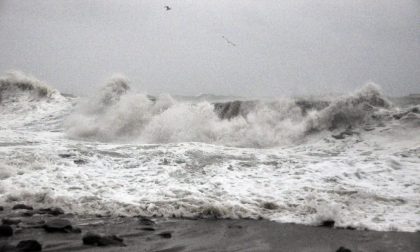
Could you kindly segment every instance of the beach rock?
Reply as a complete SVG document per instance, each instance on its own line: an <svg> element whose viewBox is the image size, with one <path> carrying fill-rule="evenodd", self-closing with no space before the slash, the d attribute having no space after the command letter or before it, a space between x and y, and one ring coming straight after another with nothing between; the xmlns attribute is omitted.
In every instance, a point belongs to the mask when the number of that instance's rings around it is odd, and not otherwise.
<svg viewBox="0 0 420 252"><path fill-rule="evenodd" d="M351 252L351 250L344 247L340 247L337 251L336 249L336 252Z"/></svg>
<svg viewBox="0 0 420 252"><path fill-rule="evenodd" d="M46 231L52 233L56 232L63 233L79 233L82 231L78 228L74 228L69 220L63 219L54 219L49 221L43 226L45 230Z"/></svg>
<svg viewBox="0 0 420 252"><path fill-rule="evenodd" d="M9 225L16 225L20 223L21 221L20 219L14 218L4 218L6 219L2 219L2 224Z"/></svg>
<svg viewBox="0 0 420 252"><path fill-rule="evenodd" d="M146 228L141 228L141 230L146 231L155 231L155 228L149 227L144 227Z"/></svg>
<svg viewBox="0 0 420 252"><path fill-rule="evenodd" d="M64 214L64 211L60 208L56 207L52 207L54 208L42 208L37 211L38 214L47 214L51 215L56 216Z"/></svg>
<svg viewBox="0 0 420 252"><path fill-rule="evenodd" d="M143 225L150 226L155 224L155 222L150 219L144 217L140 217L139 220L139 224Z"/></svg>
<svg viewBox="0 0 420 252"><path fill-rule="evenodd" d="M63 154L57 154L62 158L69 158L73 156L74 155L65 153Z"/></svg>
<svg viewBox="0 0 420 252"><path fill-rule="evenodd" d="M231 229L242 229L243 227L244 226L233 224L235 225L228 225L228 228Z"/></svg>
<svg viewBox="0 0 420 252"><path fill-rule="evenodd" d="M115 235L102 235L89 232L83 236L82 241L83 239L83 244L87 245L96 246L127 246L123 243L123 239Z"/></svg>
<svg viewBox="0 0 420 252"><path fill-rule="evenodd" d="M157 234L162 237L163 238L164 238L168 239L172 237L172 236L171 232L167 231Z"/></svg>
<svg viewBox="0 0 420 252"><path fill-rule="evenodd" d="M13 229L8 225L0 225L0 237L9 237L13 235Z"/></svg>
<svg viewBox="0 0 420 252"><path fill-rule="evenodd" d="M76 159L78 160L74 160L73 162L78 165L86 164L88 162L82 159Z"/></svg>
<svg viewBox="0 0 420 252"><path fill-rule="evenodd" d="M269 210L274 210L278 208L279 206L276 204L272 202L266 202L262 204L262 207Z"/></svg>
<svg viewBox="0 0 420 252"><path fill-rule="evenodd" d="M12 209L15 210L33 210L33 208L34 207L23 204L17 204L15 205L14 205Z"/></svg>
<svg viewBox="0 0 420 252"><path fill-rule="evenodd" d="M320 226L322 227L326 227L330 228L334 227L335 221L333 220L326 220L322 222Z"/></svg>
<svg viewBox="0 0 420 252"><path fill-rule="evenodd" d="M42 251L42 246L38 241L34 240L23 240L18 243L16 247L18 251L27 252L31 252Z"/></svg>

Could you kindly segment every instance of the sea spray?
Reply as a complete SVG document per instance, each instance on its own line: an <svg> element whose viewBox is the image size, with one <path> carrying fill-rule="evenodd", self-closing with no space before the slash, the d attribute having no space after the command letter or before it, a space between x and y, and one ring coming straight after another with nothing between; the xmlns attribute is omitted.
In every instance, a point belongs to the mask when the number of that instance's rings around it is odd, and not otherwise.
<svg viewBox="0 0 420 252"><path fill-rule="evenodd" d="M353 128L374 120L378 111L391 107L390 103L382 95L378 86L370 83L354 93L338 97L334 100L312 103L294 99L280 99L272 101L240 101L220 103L214 103L203 101L196 103L181 101L177 101L168 95L153 97L140 93L130 91L127 81L123 78L117 79L113 78L98 94L84 100L66 122L67 134L73 138L83 138L103 141L149 143L201 142L242 147L269 147L295 143L300 141L308 135L318 131Z"/></svg>

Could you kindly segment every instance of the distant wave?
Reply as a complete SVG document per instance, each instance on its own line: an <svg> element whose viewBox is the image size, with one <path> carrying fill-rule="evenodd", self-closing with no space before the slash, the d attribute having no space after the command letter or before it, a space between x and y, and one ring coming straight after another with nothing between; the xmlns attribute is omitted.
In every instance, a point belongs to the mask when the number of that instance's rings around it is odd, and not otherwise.
<svg viewBox="0 0 420 252"><path fill-rule="evenodd" d="M22 98L26 99L26 101L35 101L41 99L47 98L51 98L56 95L59 95L59 92L33 77L22 73L17 71L13 71L5 74L4 76L0 77L0 103L11 102L15 102Z"/></svg>

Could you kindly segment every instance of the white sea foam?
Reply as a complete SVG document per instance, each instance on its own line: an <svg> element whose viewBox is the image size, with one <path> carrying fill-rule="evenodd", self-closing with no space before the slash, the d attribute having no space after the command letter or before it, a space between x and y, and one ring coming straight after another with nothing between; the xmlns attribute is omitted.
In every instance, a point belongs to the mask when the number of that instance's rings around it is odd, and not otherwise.
<svg viewBox="0 0 420 252"><path fill-rule="evenodd" d="M316 108L298 106L294 99L255 103L246 108L241 115L223 120L210 102L180 102L168 96L152 97L130 91L127 80L116 76L96 96L79 102L73 110L73 103L79 99L67 99L57 93L52 97L17 100L0 103L0 204L7 207L21 201L37 207L55 205L80 214L186 216L232 218L263 218L283 222L292 222L316 225L327 219L335 220L337 226L384 230L413 231L420 230L420 150L418 105L401 108L393 106L381 95L376 86L370 85L355 93L335 98ZM27 93L18 90L19 97L32 96ZM15 110L20 102L27 108L23 110ZM232 106L225 110L232 114L237 107ZM11 99L13 92L5 99Z"/></svg>

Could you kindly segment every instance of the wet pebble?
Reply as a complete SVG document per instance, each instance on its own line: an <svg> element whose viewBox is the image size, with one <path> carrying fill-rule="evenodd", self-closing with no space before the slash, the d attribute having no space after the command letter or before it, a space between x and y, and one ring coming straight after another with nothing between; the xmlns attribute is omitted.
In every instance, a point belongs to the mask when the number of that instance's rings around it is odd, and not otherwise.
<svg viewBox="0 0 420 252"><path fill-rule="evenodd" d="M340 247L340 248L335 251L337 252L351 252L351 250L344 247Z"/></svg>
<svg viewBox="0 0 420 252"><path fill-rule="evenodd" d="M334 227L335 223L335 221L333 220L326 220L322 222L320 226L322 227L326 227L330 228Z"/></svg>
<svg viewBox="0 0 420 252"><path fill-rule="evenodd" d="M13 235L13 231L12 227L8 226L10 225L6 225L2 224L4 225L0 225L0 237L9 237Z"/></svg>
<svg viewBox="0 0 420 252"><path fill-rule="evenodd" d="M34 240L23 240L18 243L16 247L18 251L27 252L31 252L42 251L42 246L38 241Z"/></svg>
<svg viewBox="0 0 420 252"><path fill-rule="evenodd" d="M172 236L171 232L167 231L165 232L159 233L158 235L162 237L163 238L164 238L168 239L172 237Z"/></svg>
<svg viewBox="0 0 420 252"><path fill-rule="evenodd" d="M144 227L146 228L141 228L141 230L146 231L155 231L155 229L151 227Z"/></svg>
<svg viewBox="0 0 420 252"><path fill-rule="evenodd" d="M58 153L59 157L64 158L69 158L73 156L72 154L62 153L64 154L59 154Z"/></svg>
<svg viewBox="0 0 420 252"><path fill-rule="evenodd" d="M73 162L78 165L86 164L88 162L86 160L80 159L76 159L78 160L74 160Z"/></svg>

